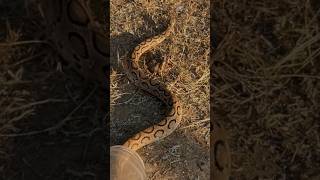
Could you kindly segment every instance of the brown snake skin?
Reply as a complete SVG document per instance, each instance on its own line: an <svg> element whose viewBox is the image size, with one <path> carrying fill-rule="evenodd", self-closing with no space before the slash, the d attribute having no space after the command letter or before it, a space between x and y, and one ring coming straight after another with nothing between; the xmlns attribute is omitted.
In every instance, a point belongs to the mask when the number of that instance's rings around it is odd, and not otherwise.
<svg viewBox="0 0 320 180"><path fill-rule="evenodd" d="M64 60L67 60L71 67L87 79L97 81L103 85L107 79L104 75L104 69L107 65L107 54L105 51L105 39L101 30L102 28L93 17L89 7L89 1L81 0L50 0L45 1L41 1L43 15L48 22L50 34L50 40ZM162 42L171 32L175 23L175 17L167 30L161 34L152 38L148 39L137 46L132 53L130 62L123 63L124 68L130 80L137 86L155 96L165 103L169 109L165 117L161 122L142 131L126 141L124 145L134 150L138 149L157 140L167 136L175 130L181 121L182 109L180 103L176 97L161 83L149 78L147 74L139 67L138 62L141 55L148 50Z"/></svg>
<svg viewBox="0 0 320 180"><path fill-rule="evenodd" d="M47 22L47 28L49 33L48 38L52 43L57 51L61 55L68 65L86 79L97 82L104 88L107 83L106 70L109 66L105 37L102 28L92 14L89 7L89 0L42 0L40 3L44 18ZM140 57L147 51L158 45L166 39L173 30L176 19L175 13L172 13L170 25L163 33L146 40L136 46L132 53L130 58L122 62L123 68L131 82L139 88L147 92L161 100L169 108L164 118L158 123L148 128L141 131L126 141L124 145L135 151L145 146L169 135L179 126L182 118L182 107L179 100L174 93L168 90L164 84L152 78L148 72L139 66ZM219 124L215 124L211 136L211 159L211 179L216 180L220 180L229 179L230 173L230 161L229 147L226 140L226 134L223 128Z"/></svg>
<svg viewBox="0 0 320 180"><path fill-rule="evenodd" d="M211 155L211 159L210 164L211 168L211 179L216 180L228 180L231 172L231 162L230 149L228 144L226 140L227 136L226 132L219 122L214 122L212 127L211 128L211 136L210 141L211 149L210 147Z"/></svg>
<svg viewBox="0 0 320 180"><path fill-rule="evenodd" d="M168 28L161 34L148 39L139 44L133 51L129 60L126 60L122 63L125 71L131 82L141 89L147 92L156 97L168 106L168 111L164 119L158 123L138 133L132 137L123 144L133 150L137 150L144 146L154 142L169 135L177 128L181 121L182 117L182 107L180 103L178 98L171 92L160 82L152 78L148 75L144 69L140 68L139 64L139 60L142 55L147 51L156 46L165 40L170 34L173 30L175 23L175 16L173 12L171 22Z"/></svg>

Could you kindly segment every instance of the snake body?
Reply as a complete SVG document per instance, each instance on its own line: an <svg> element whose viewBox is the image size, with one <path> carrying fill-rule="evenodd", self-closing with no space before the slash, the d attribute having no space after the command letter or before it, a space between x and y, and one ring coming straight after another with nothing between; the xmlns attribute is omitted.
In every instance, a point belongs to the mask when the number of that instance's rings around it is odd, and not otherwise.
<svg viewBox="0 0 320 180"><path fill-rule="evenodd" d="M211 148L210 147L211 155L211 162L210 160L211 166L211 175L212 179L217 180L228 180L230 176L231 170L231 162L230 149L228 144L226 140L227 138L226 132L225 130L219 122L214 122L211 128L211 136L210 140Z"/></svg>
<svg viewBox="0 0 320 180"><path fill-rule="evenodd" d="M127 75L130 81L135 85L141 89L147 92L161 100L168 108L166 115L159 123L152 126L138 133L132 137L127 140L124 145L133 150L137 150L144 146L154 142L167 136L173 132L177 128L181 121L182 117L182 107L180 102L176 95L170 91L160 82L152 78L148 75L147 71L142 68L140 68L139 63L140 57L147 51L153 48L165 40L169 36L173 29L175 24L175 17L173 12L171 22L168 28L161 34L148 39L139 44L133 51L129 60L124 60L122 64Z"/></svg>
<svg viewBox="0 0 320 180"><path fill-rule="evenodd" d="M40 1L43 11L43 15L46 20L48 25L49 39L68 65L86 79L92 81L97 82L104 87L107 81L105 69L108 67L105 36L103 34L102 27L97 21L90 9L89 1L85 0L48 0L46 1ZM148 77L148 73L139 67L139 60L142 54L164 41L170 34L173 29L175 22L175 18L173 18L168 28L164 32L141 43L133 50L130 61L123 62L124 69L132 83L143 90L148 92L159 99L167 105L168 111L165 118L160 122L138 133L126 141L124 145L134 150L138 149L157 140L167 136L175 130L181 121L182 110L180 102L175 95L171 92L161 83Z"/></svg>
<svg viewBox="0 0 320 180"><path fill-rule="evenodd" d="M61 60L63 60L65 66L71 67L72 70L74 70L87 81L98 83L102 88L107 88L107 69L109 68L107 46L106 37L103 30L104 29L93 15L94 14L89 7L89 1L81 0L41 0L40 3L44 18L46 20L47 32L47 38L58 52L59 55L62 56Z"/></svg>
<svg viewBox="0 0 320 180"><path fill-rule="evenodd" d="M108 79L106 74L109 67L106 36L104 35L103 28L97 21L90 9L89 0L39 0L43 16L47 22L48 39L68 66L77 72L86 79L98 83L101 87L106 88ZM145 69L139 66L140 57L149 50L155 47L165 40L171 33L174 27L176 18L173 12L170 24L163 33L148 39L136 46L132 52L131 57L122 62L123 68L131 82L139 88L160 99L168 108L164 118L158 123L139 132L127 140L123 145L133 150L137 150L145 146L169 135L177 128L181 121L182 117L182 107L180 102L174 93L167 89L165 85L150 76ZM228 179L230 172L230 159L229 148L226 139L226 135L222 127L218 125L214 129L212 136L211 147L211 155L213 155L212 166L212 175L216 180Z"/></svg>

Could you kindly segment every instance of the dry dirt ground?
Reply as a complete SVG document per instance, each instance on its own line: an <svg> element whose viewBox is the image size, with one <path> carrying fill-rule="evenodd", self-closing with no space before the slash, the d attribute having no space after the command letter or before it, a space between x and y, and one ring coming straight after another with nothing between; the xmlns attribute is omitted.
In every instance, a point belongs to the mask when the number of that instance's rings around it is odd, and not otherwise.
<svg viewBox="0 0 320 180"><path fill-rule="evenodd" d="M208 63L209 55L209 0L204 0L198 1L182 1L178 6L181 12L178 16L176 25L173 33L168 39L153 50L146 54L144 58L146 67L152 66L152 61L165 62L163 70L157 77L161 81L165 82L169 89L178 95L183 105L183 121L179 129L168 137L160 141L138 150L146 165L148 179L179 179L183 180L192 179L209 179L209 132L209 67ZM173 6L175 1L152 1L140 0L136 1L112 0L110 4L111 36L111 83L111 144L119 144L134 134L161 119L160 113L164 110L163 105L155 98L143 92L128 82L120 64L121 60L128 57L129 53L134 47L147 38L158 34L165 30L170 19L168 12Z"/></svg>
<svg viewBox="0 0 320 180"><path fill-rule="evenodd" d="M211 72L213 86L211 90L214 119L223 123L229 132L229 138L232 151L232 179L320 179L320 140L319 136L320 106L320 31L320 5L318 0L292 0L272 1L258 0L254 1L242 0L218 0L213 3L211 14L212 19L211 23L213 38L213 64Z"/></svg>

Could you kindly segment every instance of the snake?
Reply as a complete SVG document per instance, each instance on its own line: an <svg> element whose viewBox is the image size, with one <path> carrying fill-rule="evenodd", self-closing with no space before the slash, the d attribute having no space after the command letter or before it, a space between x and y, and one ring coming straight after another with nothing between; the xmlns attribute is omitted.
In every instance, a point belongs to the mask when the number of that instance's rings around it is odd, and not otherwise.
<svg viewBox="0 0 320 180"><path fill-rule="evenodd" d="M108 55L106 51L105 35L103 34L102 27L94 16L90 8L90 0L48 0L46 1L40 1L43 16L47 23L48 40L54 47L62 57L65 66L69 66L84 78L90 81L98 82L101 86L105 86L107 81L105 69L109 66L107 59ZM135 47L131 55L130 61L127 61L122 64L129 79L134 84L141 89L153 95L165 103L168 108L165 118L158 123L148 128L141 131L126 141L123 145L135 151L146 145L156 141L169 135L177 128L181 121L182 113L182 107L180 102L176 96L165 87L163 83L149 77L145 70L139 67L139 59L145 52L156 46L166 39L172 32L175 22L175 18L173 18L168 27L163 33L148 39L144 41Z"/></svg>
<svg viewBox="0 0 320 180"><path fill-rule="evenodd" d="M48 41L61 57L62 63L78 73L82 77L87 80L95 82L106 89L108 84L107 71L109 67L106 35L104 31L104 27L99 22L92 11L90 5L90 0L39 0L41 14L46 22L46 37ZM160 34L147 39L136 46L132 51L129 58L125 59L121 63L127 77L135 86L157 98L165 104L167 108L164 118L157 123L137 133L125 141L122 145L132 150L136 151L145 146L168 136L177 129L182 120L182 104L177 95L168 89L165 84L152 77L145 68L141 68L139 64L141 58L143 54L159 45L172 34L176 23L176 16L175 11L171 11L170 14L171 19L167 29ZM211 161L211 175L216 180L221 180L228 179L230 174L230 158L229 147L226 138L226 133L224 129L221 125L215 123L213 130L211 134L211 156L214 158Z"/></svg>
<svg viewBox="0 0 320 180"><path fill-rule="evenodd" d="M167 111L164 118L160 122L149 127L139 132L127 140L123 145L135 151L147 145L166 137L176 130L180 123L182 119L182 105L180 101L175 94L171 91L161 82L151 77L151 75L147 73L147 71L139 66L139 61L142 55L148 51L155 47L165 40L172 32L174 28L176 21L176 16L174 12L175 11L171 11L171 20L169 25L167 29L160 34L147 39L136 46L131 54L130 58L122 61L122 65L129 80L136 86L142 90L152 95L164 103L167 107Z"/></svg>
<svg viewBox="0 0 320 180"><path fill-rule="evenodd" d="M215 121L211 124L210 130L211 130L210 146L211 144L210 152L211 150L211 159L210 163L211 169L210 176L211 176L213 180L227 180L230 178L231 170L231 158L230 149L229 145L227 141L227 133L223 126L219 122Z"/></svg>
<svg viewBox="0 0 320 180"><path fill-rule="evenodd" d="M73 70L81 76L87 82L94 82L104 89L108 88L108 83L107 72L109 68L107 45L106 36L103 26L99 23L98 18L94 16L95 13L90 9L90 0L39 0L41 14L45 20L46 34L46 38L49 43L57 52L61 56L60 60L64 66Z"/></svg>

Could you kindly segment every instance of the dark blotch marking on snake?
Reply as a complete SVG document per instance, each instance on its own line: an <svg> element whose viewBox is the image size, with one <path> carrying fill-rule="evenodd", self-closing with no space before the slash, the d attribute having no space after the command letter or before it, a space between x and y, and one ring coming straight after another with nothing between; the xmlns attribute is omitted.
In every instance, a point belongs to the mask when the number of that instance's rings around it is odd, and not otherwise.
<svg viewBox="0 0 320 180"><path fill-rule="evenodd" d="M171 107L177 102L172 100L174 99L170 98L169 102L168 100L168 105Z"/></svg>
<svg viewBox="0 0 320 180"><path fill-rule="evenodd" d="M158 122L158 126L165 126L167 123L167 119L165 118L164 120L159 123Z"/></svg>
<svg viewBox="0 0 320 180"><path fill-rule="evenodd" d="M141 143L144 143L144 141L150 141L151 138L148 136L146 136L141 139Z"/></svg>
<svg viewBox="0 0 320 180"><path fill-rule="evenodd" d="M181 107L179 106L177 106L176 110L177 108L177 114L180 115L181 115Z"/></svg>
<svg viewBox="0 0 320 180"><path fill-rule="evenodd" d="M167 97L171 97L171 93L167 90L166 90L164 95Z"/></svg>
<svg viewBox="0 0 320 180"><path fill-rule="evenodd" d="M89 24L90 20L88 17L86 12L82 5L78 3L80 2L73 0L67 4L67 15L70 21L75 24L81 26L87 26Z"/></svg>
<svg viewBox="0 0 320 180"><path fill-rule="evenodd" d="M104 42L99 41L99 37L98 39L97 36L99 36L96 32L92 32L93 45L95 50L102 55L102 56L107 57L107 51L106 53L107 49L106 44L102 43ZM102 39L104 38L100 38L100 39Z"/></svg>
<svg viewBox="0 0 320 180"><path fill-rule="evenodd" d="M132 74L134 78L133 77L134 80L132 81L134 81L138 80L138 76L135 71L132 71Z"/></svg>
<svg viewBox="0 0 320 180"><path fill-rule="evenodd" d="M176 114L176 110L174 109L172 109L171 113L168 113L168 117L171 117L175 115Z"/></svg>
<svg viewBox="0 0 320 180"><path fill-rule="evenodd" d="M136 58L135 54L132 54L131 57L131 59L135 59ZM133 64L133 61L132 62Z"/></svg>
<svg viewBox="0 0 320 180"><path fill-rule="evenodd" d="M226 144L222 141L221 140L217 141L214 145L214 162L219 171L223 171L224 169L223 165L221 165L219 161L217 159L218 155L219 156L218 152L218 148L224 147L225 145Z"/></svg>
<svg viewBox="0 0 320 180"><path fill-rule="evenodd" d="M143 81L141 81L141 85L146 88L149 89L149 84Z"/></svg>
<svg viewBox="0 0 320 180"><path fill-rule="evenodd" d="M140 45L139 45L135 47L134 50L136 52L140 49Z"/></svg>
<svg viewBox="0 0 320 180"><path fill-rule="evenodd" d="M160 83L156 81L151 80L150 83L152 86L156 86L160 85Z"/></svg>
<svg viewBox="0 0 320 180"><path fill-rule="evenodd" d="M132 139L134 140L138 140L141 136L141 134L139 133L135 135Z"/></svg>
<svg viewBox="0 0 320 180"><path fill-rule="evenodd" d="M144 130L143 131L143 132L148 133L152 133L154 129L154 126L151 126L151 127Z"/></svg>
<svg viewBox="0 0 320 180"><path fill-rule="evenodd" d="M81 35L75 32L69 32L68 34L68 38L71 43L74 47L73 47L75 52L76 51L81 57L85 59L89 58L88 48L87 47L86 42L82 37Z"/></svg>
<svg viewBox="0 0 320 180"><path fill-rule="evenodd" d="M172 122L174 124L176 124L176 120L174 119L170 121L168 125L168 129L174 128L172 127L171 126Z"/></svg>
<svg viewBox="0 0 320 180"><path fill-rule="evenodd" d="M216 121L215 125L216 123L216 127L217 125L219 128L223 128L222 127L220 123Z"/></svg>
<svg viewBox="0 0 320 180"><path fill-rule="evenodd" d="M159 86L158 91L161 93L165 96L165 92L166 90L164 88L160 87Z"/></svg>
<svg viewBox="0 0 320 180"><path fill-rule="evenodd" d="M164 130L160 129L161 130L157 130L154 134L155 139L156 138L159 138L163 136L164 132ZM160 135L157 134L161 133L160 134Z"/></svg>

